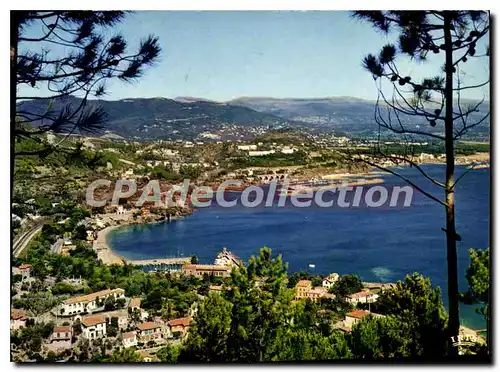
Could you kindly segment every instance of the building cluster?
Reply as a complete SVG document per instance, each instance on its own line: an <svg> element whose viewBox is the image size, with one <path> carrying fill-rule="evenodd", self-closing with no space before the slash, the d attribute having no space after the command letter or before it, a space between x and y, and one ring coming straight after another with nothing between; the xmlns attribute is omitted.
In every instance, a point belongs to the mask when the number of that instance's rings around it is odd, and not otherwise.
<svg viewBox="0 0 500 372"><path fill-rule="evenodd" d="M323 279L321 286L313 286L311 280L299 280L296 285L296 291L295 300L305 299L309 299L313 301L316 301L320 299L331 299L336 297L329 291L338 280L341 277L336 273L331 273ZM349 295L345 300L355 306L359 304L364 304L376 302L379 296L379 295L373 292L369 289L366 289L359 292ZM377 288L383 289L384 284L379 283ZM368 283L375 285L376 283Z"/></svg>
<svg viewBox="0 0 500 372"><path fill-rule="evenodd" d="M135 347L139 349L145 361L155 361L155 357L147 353L146 349L164 344L170 339L181 339L186 337L192 320L192 316L172 319L166 322L160 319L156 320L149 316L148 312L141 308L141 298L126 299L124 289L116 288L70 298L53 310L57 324L49 338L44 340L43 345L47 350L56 352L75 347L79 339L93 340L114 338L121 348ZM27 326L28 321L36 322L36 318L30 317L26 311L21 309L11 309L10 331L19 330ZM113 311L106 311L102 304L109 298L125 300L126 306ZM112 326L118 328L110 335Z"/></svg>
<svg viewBox="0 0 500 372"><path fill-rule="evenodd" d="M81 296L73 297L68 299L61 304L58 315L64 316L67 315L75 315L84 313L93 312L104 307L105 300L111 297L115 300L125 298L125 290L118 288L114 289L110 289L97 292Z"/></svg>
<svg viewBox="0 0 500 372"><path fill-rule="evenodd" d="M257 156L262 156L269 155L277 153L288 154L293 154L298 149L291 145L282 145L277 143L273 143L267 146L269 148L265 149L263 147L264 145L261 141L257 144L236 145L238 150L246 152L247 155L252 157Z"/></svg>
<svg viewBox="0 0 500 372"><path fill-rule="evenodd" d="M216 277L220 277L222 278L229 277L233 268L242 266L243 262L239 258L226 248L222 248L224 249L215 257L214 264L185 264L182 268L182 272L184 275L197 277L202 278L206 275Z"/></svg>
<svg viewBox="0 0 500 372"><path fill-rule="evenodd" d="M199 264L185 264L182 268L182 272L184 275L197 277L202 279L204 275L218 277L229 277L232 269L230 266L213 265Z"/></svg>
<svg viewBox="0 0 500 372"><path fill-rule="evenodd" d="M296 291L295 300L305 299L309 299L313 301L317 301L321 298L328 298L333 299L334 295L328 292L328 288L321 286L312 287L312 282L309 280L299 280L296 286Z"/></svg>

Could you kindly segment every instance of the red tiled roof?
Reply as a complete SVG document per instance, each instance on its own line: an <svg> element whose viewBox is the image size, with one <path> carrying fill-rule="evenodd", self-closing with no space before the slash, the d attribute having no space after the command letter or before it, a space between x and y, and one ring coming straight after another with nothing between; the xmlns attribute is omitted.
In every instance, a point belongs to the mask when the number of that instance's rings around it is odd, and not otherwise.
<svg viewBox="0 0 500 372"><path fill-rule="evenodd" d="M57 326L55 327L54 328L53 333L58 333L71 332L72 329L71 326Z"/></svg>
<svg viewBox="0 0 500 372"><path fill-rule="evenodd" d="M345 315L355 318L360 319L364 318L366 316L372 314L368 311L364 310L355 310Z"/></svg>
<svg viewBox="0 0 500 372"><path fill-rule="evenodd" d="M141 303L141 299L137 297L132 299L131 300L129 304L129 307L134 308L140 308Z"/></svg>
<svg viewBox="0 0 500 372"><path fill-rule="evenodd" d="M103 299L103 298L112 294L124 294L124 290L120 288L115 288L117 289L108 289L93 293L81 296L73 297L68 299L63 303L68 304L70 304L84 302L91 302L97 299L98 298Z"/></svg>
<svg viewBox="0 0 500 372"><path fill-rule="evenodd" d="M136 332L134 331L130 331L132 332L127 332L122 334L123 339L127 339L134 338L136 336Z"/></svg>
<svg viewBox="0 0 500 372"><path fill-rule="evenodd" d="M27 314L25 310L16 309L12 309L11 314L11 319L16 320L24 320L27 318Z"/></svg>
<svg viewBox="0 0 500 372"><path fill-rule="evenodd" d="M190 322L191 322L192 318L188 317L182 317L184 318L180 318L169 320L168 323L169 326L181 326L185 327L189 326Z"/></svg>
<svg viewBox="0 0 500 372"><path fill-rule="evenodd" d="M23 269L27 269L32 267L32 265L30 264L23 264L18 267L18 268L22 270Z"/></svg>
<svg viewBox="0 0 500 372"><path fill-rule="evenodd" d="M103 315L95 315L93 316L88 316L83 318L82 320L82 324L87 327L107 322L106 321Z"/></svg>
<svg viewBox="0 0 500 372"><path fill-rule="evenodd" d="M141 323L138 327L138 329L142 331L147 330L158 328L161 328L161 325L158 324L153 322L143 322L145 323Z"/></svg>
<svg viewBox="0 0 500 372"><path fill-rule="evenodd" d="M348 297L352 298L359 298L369 296L371 293L367 291L360 291L362 292L358 292L353 294Z"/></svg>

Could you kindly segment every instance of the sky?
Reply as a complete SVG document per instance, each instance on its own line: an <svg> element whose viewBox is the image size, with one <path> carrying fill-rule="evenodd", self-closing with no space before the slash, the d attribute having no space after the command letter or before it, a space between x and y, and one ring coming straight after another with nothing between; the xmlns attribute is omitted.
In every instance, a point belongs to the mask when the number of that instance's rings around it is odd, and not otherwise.
<svg viewBox="0 0 500 372"><path fill-rule="evenodd" d="M349 96L367 99L376 99L376 89L371 75L360 67L362 59L367 53L376 53L392 38L375 31L369 24L351 18L347 12L338 11L324 12L289 12L285 11L267 12L214 12L153 11L131 13L110 33L121 32L132 47L138 45L140 39L150 34L158 36L163 51L158 62L147 70L145 76L133 84L114 82L108 86L108 94L104 99L113 100L126 98L191 96L220 101L225 101L244 96L303 98L343 96ZM423 65L403 59L400 64L402 70L416 78L436 75L443 63L444 53L439 53L439 61L431 60ZM489 71L486 59L473 59L467 65L467 80L477 83L488 79ZM489 91L487 87L479 91L472 90L465 93L466 98L480 98Z"/></svg>

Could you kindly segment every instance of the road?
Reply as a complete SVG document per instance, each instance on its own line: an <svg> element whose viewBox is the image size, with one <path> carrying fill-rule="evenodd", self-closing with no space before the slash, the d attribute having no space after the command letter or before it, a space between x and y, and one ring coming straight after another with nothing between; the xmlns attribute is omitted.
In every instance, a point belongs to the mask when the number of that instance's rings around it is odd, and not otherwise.
<svg viewBox="0 0 500 372"><path fill-rule="evenodd" d="M13 243L13 251L14 257L18 257L21 252L26 248L29 243L38 232L40 232L44 225L50 221L50 219L40 219L35 221L34 225L25 231L21 232L16 238Z"/></svg>
<svg viewBox="0 0 500 372"><path fill-rule="evenodd" d="M61 252L62 245L64 244L65 239L61 238L60 238L52 245L50 249L51 253L56 254L60 254Z"/></svg>

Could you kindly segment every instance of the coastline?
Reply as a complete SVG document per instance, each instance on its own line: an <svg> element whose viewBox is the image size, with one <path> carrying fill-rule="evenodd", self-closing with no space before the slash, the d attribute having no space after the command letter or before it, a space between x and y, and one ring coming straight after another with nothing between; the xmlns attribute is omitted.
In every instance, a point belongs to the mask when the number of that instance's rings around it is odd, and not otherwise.
<svg viewBox="0 0 500 372"><path fill-rule="evenodd" d="M98 231L96 240L94 241L93 248L97 253L99 259L106 265L124 265L128 260L113 251L107 241L108 234L115 229L121 227L133 224L153 224L163 221L139 220L131 221L131 215L127 213L123 215L102 216L113 224ZM350 187L357 186L381 184L385 181L379 177L390 173L375 169L368 172L349 173L326 174L321 177L322 180L341 182L345 185ZM319 191L326 185L318 186L313 185L306 188L306 190L300 189L288 189L287 197L303 193L305 191ZM480 169L489 168L489 163L474 166L473 169ZM420 165L429 165L444 164L438 161L424 162ZM473 167L469 164L456 164L459 165ZM171 217L172 220L177 219L176 215ZM404 164L398 165L405 167L410 165ZM264 182L260 185L266 185ZM232 191L235 192L243 192L241 191Z"/></svg>
<svg viewBox="0 0 500 372"><path fill-rule="evenodd" d="M97 251L98 257L106 265L112 265L114 264L122 266L128 261L126 259L112 251L112 250L107 241L108 234L112 231L118 228L134 224L135 223L123 223L119 225L114 225L108 226L98 232L98 236L94 244L94 249ZM460 335L465 336L471 337L472 336L477 338L478 342L485 343L485 337L479 333L479 329L475 329L468 326L462 324L460 327ZM155 221L153 222L147 222L148 224L162 222L160 221ZM374 284L372 283L366 283L369 284Z"/></svg>
<svg viewBox="0 0 500 372"><path fill-rule="evenodd" d="M109 220L116 223L117 219L121 223L117 224L110 225L98 231L96 239L93 244L93 248L96 252L100 260L106 265L111 265L115 264L119 265L123 265L131 260L125 258L114 252L108 243L107 239L110 232L118 228L133 225L155 224L165 222L165 220L130 220L131 214L123 214L125 215L111 216L106 216ZM181 217L175 216L171 216L171 221L176 220Z"/></svg>
<svg viewBox="0 0 500 372"><path fill-rule="evenodd" d="M93 248L97 253L99 259L106 265L111 265L115 264L119 265L123 265L126 261L124 258L113 252L107 241L107 237L110 232L115 229L123 226L130 225L128 223L108 226L98 232L97 238L94 242Z"/></svg>

